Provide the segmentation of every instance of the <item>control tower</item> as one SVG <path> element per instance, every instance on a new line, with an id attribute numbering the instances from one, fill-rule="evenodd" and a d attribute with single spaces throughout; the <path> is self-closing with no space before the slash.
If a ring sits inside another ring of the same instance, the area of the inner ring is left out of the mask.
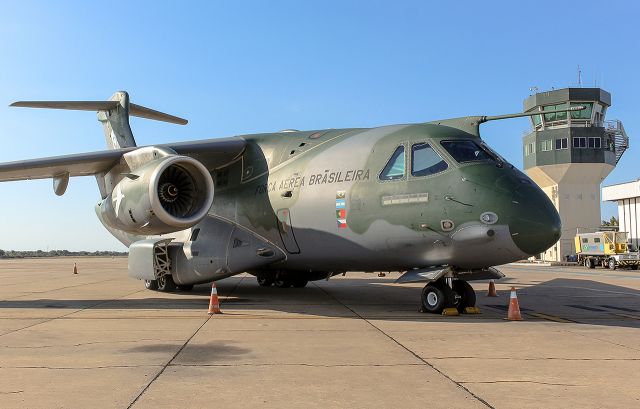
<path id="1" fill-rule="evenodd" d="M 596 229 L 601 226 L 600 195 L 600 184 L 614 168 L 628 146 L 628 138 L 620 120 L 605 121 L 606 112 L 611 103 L 611 94 L 599 88 L 565 88 L 531 95 L 524 102 L 524 110 L 528 112 L 541 111 L 540 115 L 531 116 L 532 130 L 523 138 L 524 150 L 524 170 L 544 191 L 550 198 L 559 212 L 562 222 L 562 235 L 558 242 L 541 256 L 546 261 L 564 261 L 566 256 L 575 253 L 574 240 L 577 228 Z M 543 114 L 547 111 L 583 106 L 584 110 Z"/>

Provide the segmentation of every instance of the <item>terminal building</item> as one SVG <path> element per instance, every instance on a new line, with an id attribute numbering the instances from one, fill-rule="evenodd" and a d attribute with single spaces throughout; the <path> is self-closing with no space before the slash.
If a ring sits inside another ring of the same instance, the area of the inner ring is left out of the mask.
<path id="1" fill-rule="evenodd" d="M 615 167 L 628 147 L 628 138 L 620 120 L 605 120 L 607 110 L 611 104 L 611 94 L 599 88 L 565 88 L 531 95 L 524 102 L 524 111 L 541 113 L 531 117 L 532 127 L 529 133 L 523 137 L 524 153 L 524 170 L 548 195 L 560 214 L 562 225 L 562 236 L 556 244 L 539 257 L 545 260 L 562 262 L 567 256 L 575 253 L 574 238 L 578 229 L 596 229 L 601 226 L 600 188 L 603 181 Z M 547 111 L 583 106 L 583 110 L 544 114 Z"/>
<path id="2" fill-rule="evenodd" d="M 627 239 L 630 244 L 633 244 L 636 249 L 640 247 L 640 234 L 639 230 L 640 226 L 638 219 L 640 218 L 640 179 L 635 181 L 603 187 L 602 192 L 602 201 L 615 201 L 618 205 L 618 221 L 619 231 L 628 233 Z"/>

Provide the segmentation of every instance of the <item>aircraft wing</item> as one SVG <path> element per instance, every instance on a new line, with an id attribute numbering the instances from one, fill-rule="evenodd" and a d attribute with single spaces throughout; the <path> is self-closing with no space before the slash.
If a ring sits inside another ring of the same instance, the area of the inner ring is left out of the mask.
<path id="1" fill-rule="evenodd" d="M 60 156 L 0 163 L 0 182 L 7 181 L 53 178 L 69 172 L 69 176 L 85 176 L 97 174 L 106 171 L 118 163 L 123 154 L 139 148 L 137 147 L 126 148 Z M 238 158 L 244 150 L 246 142 L 240 138 L 222 138 L 197 141 L 158 145 L 172 149 L 182 155 L 207 158 L 204 165 L 211 169 L 222 166 Z"/>

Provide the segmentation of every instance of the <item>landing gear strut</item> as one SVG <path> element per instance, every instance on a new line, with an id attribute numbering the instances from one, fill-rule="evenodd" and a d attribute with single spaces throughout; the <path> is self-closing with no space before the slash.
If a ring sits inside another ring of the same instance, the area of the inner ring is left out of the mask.
<path id="1" fill-rule="evenodd" d="M 453 280 L 450 278 L 442 278 L 426 285 L 422 292 L 421 312 L 426 312 L 439 314 L 446 308 L 455 308 L 460 312 L 464 312 L 467 307 L 475 307 L 476 297 L 474 289 L 465 280 Z"/>

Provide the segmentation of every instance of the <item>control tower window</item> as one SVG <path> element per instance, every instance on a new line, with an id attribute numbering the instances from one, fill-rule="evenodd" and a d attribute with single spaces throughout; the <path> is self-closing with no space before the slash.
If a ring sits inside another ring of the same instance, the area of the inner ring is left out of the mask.
<path id="1" fill-rule="evenodd" d="M 472 140 L 456 140 L 454 141 L 442 141 L 441 144 L 454 159 L 459 163 L 483 161 L 490 161 L 494 162 L 499 160 L 486 150 Z"/>
<path id="2" fill-rule="evenodd" d="M 379 176 L 380 180 L 392 180 L 403 179 L 405 172 L 405 161 L 404 146 L 402 145 L 396 148 L 396 149 Z"/>
<path id="3" fill-rule="evenodd" d="M 593 103 L 591 102 L 571 102 L 571 107 L 584 106 L 585 109 L 577 111 L 571 111 L 570 115 L 572 120 L 576 119 L 581 120 L 579 119 L 586 120 L 590 120 L 592 115 Z"/>
<path id="4" fill-rule="evenodd" d="M 537 129 L 541 127 L 542 123 L 542 115 L 535 115 L 531 117 L 535 128 Z"/>
<path id="5" fill-rule="evenodd" d="M 587 143 L 586 142 L 587 137 L 574 137 L 573 140 L 573 147 L 576 148 L 586 148 Z"/>
<path id="6" fill-rule="evenodd" d="M 555 122 L 567 121 L 567 112 L 565 111 L 563 112 L 558 112 L 554 113 L 544 114 L 544 119 L 547 124 Z M 554 110 L 567 109 L 567 103 L 563 103 L 561 104 L 544 106 L 542 111 L 550 111 Z"/>
<path id="7" fill-rule="evenodd" d="M 441 172 L 447 169 L 448 165 L 433 149 L 428 143 L 420 143 L 412 145 L 411 157 L 412 155 L 411 172 L 412 176 L 427 176 Z"/>
<path id="8" fill-rule="evenodd" d="M 589 137 L 588 140 L 588 146 L 589 148 L 593 148 L 600 149 L 601 147 L 601 138 L 599 137 Z"/>

